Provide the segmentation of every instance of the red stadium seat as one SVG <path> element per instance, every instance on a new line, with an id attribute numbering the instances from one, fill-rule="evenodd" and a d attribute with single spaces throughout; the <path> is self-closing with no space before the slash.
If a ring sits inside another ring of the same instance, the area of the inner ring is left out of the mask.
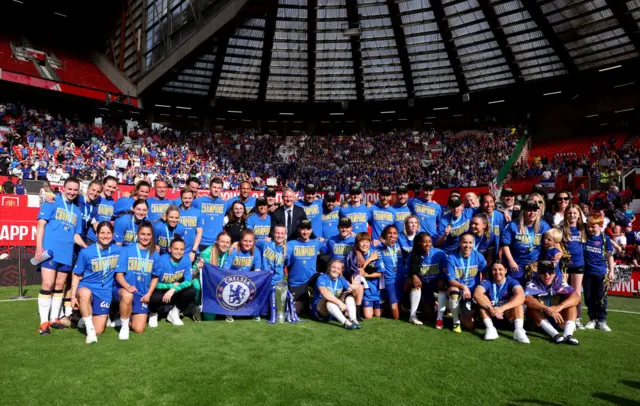
<path id="1" fill-rule="evenodd" d="M 119 89 L 107 78 L 91 60 L 65 53 L 64 51 L 54 50 L 55 55 L 62 63 L 63 69 L 57 69 L 55 72 L 63 82 L 90 88 L 98 89 L 117 94 L 120 93 Z"/>
<path id="2" fill-rule="evenodd" d="M 21 61 L 13 57 L 9 39 L 5 38 L 0 38 L 0 69 L 35 77 L 40 77 L 40 75 L 36 68 L 31 61 Z"/>

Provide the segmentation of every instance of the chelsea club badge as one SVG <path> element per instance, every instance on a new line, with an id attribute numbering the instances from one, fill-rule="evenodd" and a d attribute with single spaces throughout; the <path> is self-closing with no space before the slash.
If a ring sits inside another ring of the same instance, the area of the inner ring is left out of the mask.
<path id="1" fill-rule="evenodd" d="M 239 275 L 233 275 L 224 278 L 219 284 L 216 290 L 216 298 L 219 305 L 227 310 L 239 310 L 251 303 L 256 294 L 256 287 L 253 281 L 249 278 Z"/>

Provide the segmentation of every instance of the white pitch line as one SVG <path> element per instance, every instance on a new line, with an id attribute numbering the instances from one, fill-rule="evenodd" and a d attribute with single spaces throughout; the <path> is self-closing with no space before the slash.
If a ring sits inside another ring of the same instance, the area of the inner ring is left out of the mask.
<path id="1" fill-rule="evenodd" d="M 37 298 L 30 298 L 26 299 L 12 299 L 0 300 L 0 302 L 15 302 L 26 301 L 37 300 Z"/>
<path id="2" fill-rule="evenodd" d="M 614 312 L 618 313 L 631 314 L 640 315 L 640 312 L 627 311 L 623 310 L 607 309 L 607 312 Z"/>

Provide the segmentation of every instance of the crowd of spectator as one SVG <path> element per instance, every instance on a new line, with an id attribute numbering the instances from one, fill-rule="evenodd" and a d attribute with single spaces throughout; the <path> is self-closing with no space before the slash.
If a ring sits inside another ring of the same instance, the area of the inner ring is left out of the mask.
<path id="1" fill-rule="evenodd" d="M 145 129 L 123 125 L 96 125 L 63 118 L 15 104 L 1 104 L 0 112 L 0 173 L 11 174 L 21 179 L 36 179 L 56 181 L 72 176 L 90 180 L 108 175 L 114 176 L 123 184 L 134 184 L 141 180 L 153 181 L 161 177 L 174 187 L 183 186 L 188 177 L 198 177 L 205 186 L 212 177 L 223 178 L 225 189 L 237 189 L 242 181 L 249 181 L 256 190 L 268 186 L 300 188 L 309 183 L 317 184 L 319 189 L 345 191 L 355 182 L 367 190 L 402 184 L 432 182 L 438 187 L 470 187 L 486 185 L 493 179 L 515 148 L 519 135 L 515 128 L 492 128 L 487 131 L 471 131 L 463 133 L 430 130 L 426 131 L 401 130 L 384 133 L 366 133 L 347 135 L 310 136 L 300 133 L 289 137 L 262 133 L 256 130 L 184 132 L 166 128 Z"/>

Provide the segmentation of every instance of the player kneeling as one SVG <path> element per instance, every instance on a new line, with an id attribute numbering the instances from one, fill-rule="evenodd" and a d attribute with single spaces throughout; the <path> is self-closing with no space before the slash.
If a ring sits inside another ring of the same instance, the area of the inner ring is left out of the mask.
<path id="1" fill-rule="evenodd" d="M 72 296 L 72 307 L 79 308 L 86 330 L 86 343 L 97 343 L 97 335 L 102 334 L 105 328 L 111 303 L 112 291 L 114 283 L 114 273 L 117 266 L 121 248 L 113 243 L 113 227 L 107 220 L 99 223 L 96 230 L 97 238 L 97 243 L 82 250 L 75 265 L 71 290 Z"/>
<path id="2" fill-rule="evenodd" d="M 185 247 L 184 239 L 176 235 L 170 243 L 169 252 L 162 254 L 154 264 L 153 278 L 157 278 L 157 283 L 149 302 L 149 327 L 154 328 L 158 326 L 159 311 L 170 307 L 166 317 L 168 322 L 179 327 L 184 324 L 180 318 L 180 311 L 186 312 L 189 308 L 193 312 L 197 292 L 192 285 L 191 261 L 189 257 L 184 255 Z"/>
<path id="3" fill-rule="evenodd" d="M 530 343 L 523 326 L 524 320 L 524 313 L 523 304 L 525 300 L 524 291 L 519 282 L 506 275 L 506 269 L 503 264 L 495 263 L 491 269 L 491 278 L 483 281 L 475 288 L 474 297 L 479 307 L 479 312 L 486 327 L 484 340 L 494 340 L 499 338 L 497 330 L 494 326 L 492 319 L 503 320 L 508 320 L 514 323 L 514 339 L 519 342 L 524 343 Z"/>
<path id="4" fill-rule="evenodd" d="M 525 290 L 525 303 L 528 309 L 528 317 L 533 320 L 558 344 L 566 342 L 571 345 L 578 345 L 579 341 L 572 336 L 576 328 L 577 306 L 581 301 L 580 295 L 557 274 L 553 262 L 539 261 L 538 272 L 533 274 L 532 280 L 527 283 Z M 564 329 L 564 335 L 559 334 L 551 322 Z"/>
<path id="5" fill-rule="evenodd" d="M 319 321 L 329 321 L 329 316 L 331 316 L 343 325 L 345 329 L 350 330 L 362 328 L 357 321 L 357 315 L 355 299 L 349 294 L 358 287 L 350 284 L 342 277 L 343 267 L 343 263 L 338 260 L 334 260 L 329 263 L 327 272 L 318 277 L 312 305 L 312 317 Z M 345 310 L 350 318 L 348 320 L 344 315 Z"/>

